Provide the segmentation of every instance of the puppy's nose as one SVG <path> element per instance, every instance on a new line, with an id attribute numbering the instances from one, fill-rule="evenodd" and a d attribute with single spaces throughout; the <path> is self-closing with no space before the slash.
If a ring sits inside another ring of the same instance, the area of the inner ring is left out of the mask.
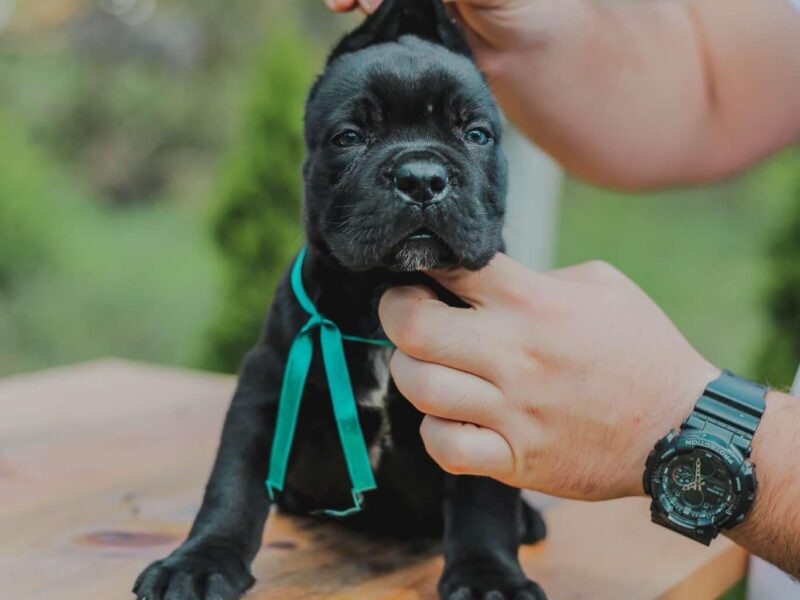
<path id="1" fill-rule="evenodd" d="M 448 173 L 444 166 L 434 161 L 426 160 L 414 160 L 403 163 L 394 171 L 394 184 L 397 191 L 404 197 L 420 204 L 430 203 L 441 198 L 448 187 Z"/>

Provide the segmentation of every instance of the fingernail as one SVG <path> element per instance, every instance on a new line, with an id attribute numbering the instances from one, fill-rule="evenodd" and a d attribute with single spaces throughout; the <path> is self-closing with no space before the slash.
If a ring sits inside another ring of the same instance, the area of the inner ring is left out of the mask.
<path id="1" fill-rule="evenodd" d="M 364 9 L 369 13 L 372 13 L 376 9 L 380 2 L 380 0 L 359 0 L 359 2 Z"/>

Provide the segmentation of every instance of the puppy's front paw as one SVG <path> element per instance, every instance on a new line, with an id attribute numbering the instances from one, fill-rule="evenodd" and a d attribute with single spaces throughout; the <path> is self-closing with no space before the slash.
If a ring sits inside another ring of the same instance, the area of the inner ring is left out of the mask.
<path id="1" fill-rule="evenodd" d="M 209 547 L 200 547 L 190 550 L 178 549 L 165 559 L 154 562 L 141 573 L 134 585 L 133 592 L 138 600 L 237 600 L 252 586 L 255 581 L 244 562 L 228 550 Z"/>
<path id="2" fill-rule="evenodd" d="M 499 564 L 470 561 L 459 564 L 448 565 L 438 585 L 440 600 L 547 600 L 546 596 L 539 585 L 527 578 L 519 567 L 513 568 Z"/>

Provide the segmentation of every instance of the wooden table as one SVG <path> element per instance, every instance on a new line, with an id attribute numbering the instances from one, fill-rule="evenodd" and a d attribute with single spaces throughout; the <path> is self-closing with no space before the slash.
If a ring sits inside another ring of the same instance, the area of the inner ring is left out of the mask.
<path id="1" fill-rule="evenodd" d="M 230 377 L 109 360 L 0 380 L 0 598 L 18 600 L 126 600 L 134 578 L 147 563 L 168 553 L 183 538 L 196 511 L 216 446 L 222 420 L 234 383 Z M 711 600 L 739 581 L 745 572 L 746 553 L 724 538 L 708 549 L 649 524 L 646 501 L 636 499 L 593 504 L 568 501 L 546 511 L 550 534 L 548 541 L 521 551 L 525 571 L 543 585 L 552 599 L 649 600 L 656 599 Z M 432 599 L 442 560 L 435 549 L 362 538 L 312 521 L 277 517 L 270 520 L 254 572 L 259 582 L 248 597 L 259 600 L 334 598 L 339 599 Z"/>

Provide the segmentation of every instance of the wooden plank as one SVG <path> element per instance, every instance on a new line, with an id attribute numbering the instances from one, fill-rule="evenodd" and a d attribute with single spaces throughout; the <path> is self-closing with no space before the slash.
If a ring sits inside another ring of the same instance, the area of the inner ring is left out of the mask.
<path id="1" fill-rule="evenodd" d="M 102 489 L 111 484 L 199 460 L 209 467 L 234 382 L 230 377 L 113 361 L 100 361 L 69 369 L 58 369 L 38 375 L 11 378 L 0 385 L 0 409 L 5 417 L 0 423 L 0 516 L 51 503 L 55 494 L 63 503 L 80 494 Z"/>
<path id="2" fill-rule="evenodd" d="M 0 597 L 30 600 L 111 600 L 127 597 L 133 579 L 148 562 L 161 557 L 182 540 L 195 513 L 217 443 L 222 417 L 233 387 L 232 378 L 111 361 L 0 381 L 0 507 Z M 548 541 L 521 551 L 525 571 L 542 584 L 554 600 L 591 598 L 595 600 L 711 600 L 742 577 L 747 554 L 724 538 L 708 549 L 649 524 L 645 500 L 631 499 L 597 504 L 566 502 L 546 511 L 550 534 Z M 311 520 L 272 516 L 253 572 L 260 581 L 248 597 L 258 600 L 333 599 L 433 599 L 441 562 L 438 549 L 427 544 L 403 544 L 360 536 Z"/>

